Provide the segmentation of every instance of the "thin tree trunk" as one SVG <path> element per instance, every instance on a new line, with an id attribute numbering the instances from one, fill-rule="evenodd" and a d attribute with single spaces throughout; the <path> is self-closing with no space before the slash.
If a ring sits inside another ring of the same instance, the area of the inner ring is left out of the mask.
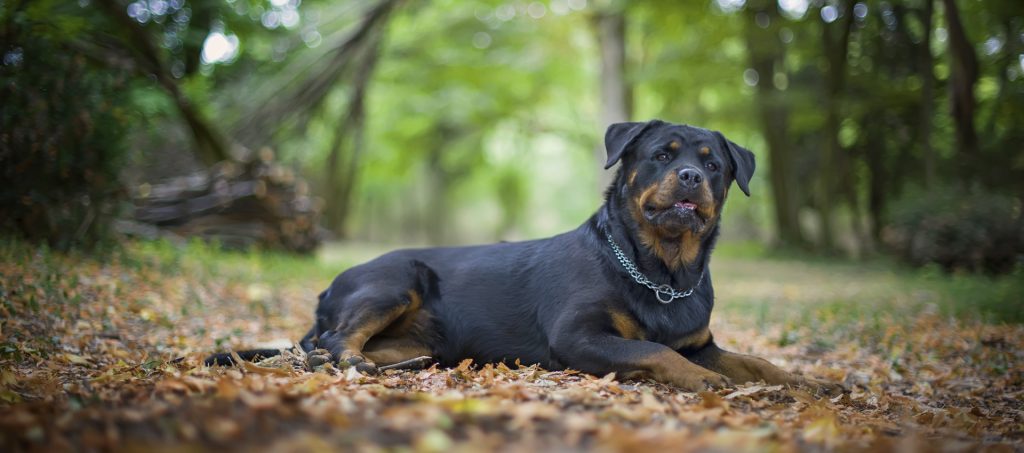
<path id="1" fill-rule="evenodd" d="M 919 110 L 918 129 L 918 142 L 921 147 L 922 155 L 924 161 L 925 173 L 924 183 L 926 188 L 934 187 L 936 180 L 936 155 L 931 143 L 932 125 L 932 117 L 934 113 L 934 88 L 935 84 L 934 69 L 934 58 L 931 52 L 931 33 L 933 25 L 934 7 L 934 0 L 925 0 L 924 8 L 921 12 L 921 20 L 924 30 L 922 42 L 918 46 L 919 70 L 922 81 L 921 105 Z"/>
<path id="2" fill-rule="evenodd" d="M 822 32 L 823 52 L 827 61 L 825 73 L 826 91 L 824 100 L 826 117 L 824 129 L 824 139 L 823 154 L 819 164 L 817 191 L 815 192 L 821 229 L 821 246 L 827 252 L 832 252 L 836 249 L 833 211 L 837 203 L 836 197 L 840 192 L 847 191 L 852 183 L 848 170 L 849 165 L 839 140 L 841 96 L 845 86 L 846 64 L 849 42 L 853 21 L 853 1 L 848 1 L 843 16 L 832 23 L 821 22 Z M 856 204 L 851 202 L 850 209 L 856 209 Z"/>
<path id="3" fill-rule="evenodd" d="M 1014 31 L 1012 16 L 1003 19 L 1004 41 L 1002 53 L 995 63 L 995 73 L 999 82 L 996 96 L 991 105 L 989 116 L 982 136 L 989 137 L 996 141 L 1001 141 L 996 138 L 997 133 L 996 126 L 1009 90 L 1010 82 L 1008 75 L 1008 67 L 1016 62 L 1020 53 L 1017 47 L 1017 35 Z"/>
<path id="4" fill-rule="evenodd" d="M 866 137 L 864 141 L 864 155 L 868 170 L 868 208 L 870 212 L 870 233 L 875 243 L 879 243 L 881 239 L 881 231 L 884 220 L 885 202 L 888 196 L 887 177 L 884 158 L 887 152 L 881 124 L 883 123 L 874 112 L 867 114 L 862 122 Z"/>
<path id="5" fill-rule="evenodd" d="M 957 152 L 960 156 L 965 167 L 961 173 L 962 182 L 967 183 L 975 176 L 977 170 L 978 144 L 974 121 L 976 102 L 974 92 L 974 87 L 979 75 L 979 69 L 976 54 L 966 35 L 954 0 L 943 0 L 947 25 L 949 32 L 949 46 L 951 61 L 950 87 L 951 91 L 951 113 L 954 121 Z"/>
<path id="6" fill-rule="evenodd" d="M 776 66 L 781 67 L 784 56 L 784 44 L 778 39 L 778 31 L 781 20 L 774 3 L 766 0 L 749 1 L 745 11 L 747 24 L 745 32 L 750 66 L 758 74 L 759 80 L 756 86 L 755 101 L 763 135 L 767 144 L 771 189 L 774 200 L 774 215 L 778 245 L 785 247 L 806 247 L 806 241 L 799 224 L 799 206 L 795 192 L 796 182 L 792 170 L 792 146 L 788 138 L 788 104 L 783 94 L 772 85 L 772 79 Z M 769 17 L 770 25 L 766 28 L 758 27 L 756 18 L 760 13 Z"/>
<path id="7" fill-rule="evenodd" d="M 600 46 L 601 58 L 601 121 L 603 127 L 620 122 L 628 121 L 632 115 L 632 89 L 625 76 L 626 56 L 625 31 L 625 13 L 621 10 L 609 11 L 597 14 L 595 28 Z M 612 181 L 614 173 L 610 171 L 603 171 L 598 178 L 598 184 L 602 190 Z M 595 162 L 605 163 L 606 154 L 602 141 L 595 149 Z"/>

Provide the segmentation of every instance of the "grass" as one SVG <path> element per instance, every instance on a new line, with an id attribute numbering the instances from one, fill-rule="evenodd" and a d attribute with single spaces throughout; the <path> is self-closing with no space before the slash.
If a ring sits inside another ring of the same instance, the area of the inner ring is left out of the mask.
<path id="1" fill-rule="evenodd" d="M 758 324 L 779 323 L 806 325 L 817 319 L 841 318 L 876 324 L 877 318 L 910 316 L 923 310 L 990 323 L 1024 323 L 1024 267 L 1010 274 L 998 277 L 967 274 L 948 274 L 935 267 L 912 269 L 886 258 L 852 261 L 793 254 L 775 255 L 762 245 L 750 242 L 730 242 L 717 247 L 712 266 L 719 309 L 724 313 L 753 315 Z M 396 247 L 359 243 L 337 243 L 326 245 L 314 258 L 263 250 L 246 253 L 225 251 L 196 241 L 180 247 L 164 241 L 131 243 L 121 253 L 125 260 L 162 267 L 166 272 L 185 272 L 208 278 L 224 278 L 244 282 L 259 282 L 273 286 L 298 283 L 324 288 L 345 268 L 367 261 Z"/>
<path id="2" fill-rule="evenodd" d="M 731 242 L 717 246 L 712 264 L 719 309 L 731 313 L 755 313 L 760 322 L 788 322 L 805 323 L 815 317 L 845 317 L 855 319 L 884 315 L 901 316 L 924 310 L 936 310 L 942 314 L 994 323 L 1024 323 L 1024 267 L 1004 276 L 948 274 L 935 267 L 910 268 L 883 257 L 862 261 L 852 261 L 794 254 L 776 255 L 761 244 L 750 242 Z M 121 254 L 126 259 L 163 267 L 168 273 L 181 271 L 242 281 L 257 281 L 274 286 L 299 281 L 325 288 L 338 273 L 349 267 L 369 260 L 399 246 L 358 243 L 329 243 L 315 256 L 300 256 L 272 251 L 230 252 L 197 241 L 181 246 L 162 241 L 131 243 Z"/>

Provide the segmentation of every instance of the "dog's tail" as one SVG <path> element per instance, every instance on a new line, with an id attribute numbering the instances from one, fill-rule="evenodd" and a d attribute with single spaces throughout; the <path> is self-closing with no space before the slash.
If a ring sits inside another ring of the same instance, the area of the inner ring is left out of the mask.
<path id="1" fill-rule="evenodd" d="M 280 355 L 287 350 L 294 350 L 294 348 L 286 349 L 256 349 L 232 352 L 218 353 L 211 355 L 204 360 L 204 365 L 209 366 L 231 366 L 236 364 L 235 358 L 236 354 L 242 360 L 252 362 Z"/>

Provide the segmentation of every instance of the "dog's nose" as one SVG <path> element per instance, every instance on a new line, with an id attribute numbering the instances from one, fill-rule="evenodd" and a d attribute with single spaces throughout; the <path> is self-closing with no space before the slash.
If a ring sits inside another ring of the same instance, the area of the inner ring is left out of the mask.
<path id="1" fill-rule="evenodd" d="M 678 171 L 678 177 L 682 186 L 686 189 L 694 189 L 702 183 L 703 179 L 702 175 L 697 169 L 690 167 L 686 167 Z"/>

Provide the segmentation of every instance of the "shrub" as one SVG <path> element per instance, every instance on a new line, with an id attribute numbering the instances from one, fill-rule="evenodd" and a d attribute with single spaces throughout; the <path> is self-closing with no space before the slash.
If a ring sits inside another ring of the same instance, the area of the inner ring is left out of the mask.
<path id="1" fill-rule="evenodd" d="M 889 226 L 885 229 L 884 239 L 887 245 L 899 254 L 903 259 L 916 266 L 935 263 L 947 271 L 961 270 L 1003 273 L 1011 271 L 1024 258 L 1024 221 L 1021 214 L 1021 202 L 1019 198 L 980 191 L 962 191 L 943 189 L 904 197 L 892 206 Z"/>
<path id="2" fill-rule="evenodd" d="M 97 67 L 71 44 L 74 34 L 43 26 L 33 20 L 32 9 L 4 16 L 6 30 L 0 43 L 0 170 L 0 229 L 36 241 L 44 241 L 59 249 L 94 246 L 108 236 L 109 226 L 122 195 L 118 175 L 125 152 L 123 141 L 128 119 L 123 107 L 127 101 L 126 75 L 105 67 Z"/>

